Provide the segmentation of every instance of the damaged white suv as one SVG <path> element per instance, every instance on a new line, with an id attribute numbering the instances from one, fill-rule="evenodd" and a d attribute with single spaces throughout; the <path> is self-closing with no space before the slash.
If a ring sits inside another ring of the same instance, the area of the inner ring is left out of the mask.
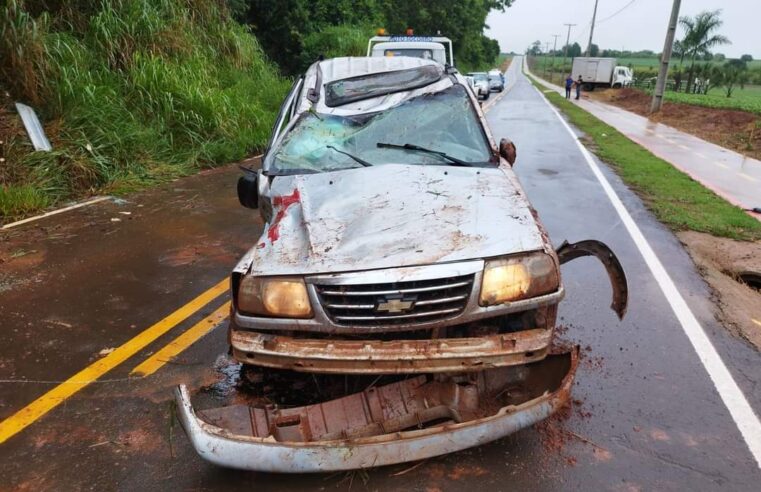
<path id="1" fill-rule="evenodd" d="M 251 403 L 199 410 L 192 408 L 188 388 L 180 386 L 176 393 L 180 419 L 197 452 L 208 461 L 233 468 L 282 472 L 334 471 L 392 464 L 435 456 L 492 441 L 549 416 L 568 400 L 578 352 L 553 350 L 552 345 L 558 303 L 564 297 L 559 264 L 579 256 L 593 255 L 603 260 L 613 285 L 613 309 L 622 317 L 627 303 L 626 279 L 617 258 L 602 244 L 591 240 L 554 249 L 511 168 L 516 150 L 507 139 L 496 145 L 476 99 L 459 73 L 432 61 L 408 57 L 336 58 L 315 63 L 294 85 L 282 107 L 260 170 L 248 172 L 238 183 L 241 204 L 259 209 L 266 223 L 261 237 L 234 269 L 231 280 L 233 303 L 229 333 L 232 354 L 261 380 L 275 376 L 301 382 L 296 393 L 277 400 L 265 395 Z"/>

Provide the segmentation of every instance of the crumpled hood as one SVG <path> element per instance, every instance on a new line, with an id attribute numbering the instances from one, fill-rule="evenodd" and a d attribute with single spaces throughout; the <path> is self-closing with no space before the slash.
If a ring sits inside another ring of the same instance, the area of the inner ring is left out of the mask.
<path id="1" fill-rule="evenodd" d="M 280 275 L 329 273 L 420 265 L 485 258 L 545 248 L 542 236 L 519 184 L 511 170 L 499 168 L 472 168 L 389 164 L 327 173 L 275 177 L 271 186 L 272 217 L 258 242 L 241 261 L 236 271 L 250 270 L 255 275 Z"/>

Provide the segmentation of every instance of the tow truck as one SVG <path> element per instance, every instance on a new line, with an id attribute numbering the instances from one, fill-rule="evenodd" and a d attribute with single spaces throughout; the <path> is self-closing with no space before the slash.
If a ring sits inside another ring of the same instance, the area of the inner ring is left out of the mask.
<path id="1" fill-rule="evenodd" d="M 416 36 L 412 29 L 408 29 L 405 35 L 382 35 L 385 31 L 381 29 L 378 35 L 371 38 L 368 42 L 367 57 L 392 56 L 408 56 L 417 58 L 430 59 L 442 65 L 454 66 L 452 42 L 449 38 L 440 36 Z"/>

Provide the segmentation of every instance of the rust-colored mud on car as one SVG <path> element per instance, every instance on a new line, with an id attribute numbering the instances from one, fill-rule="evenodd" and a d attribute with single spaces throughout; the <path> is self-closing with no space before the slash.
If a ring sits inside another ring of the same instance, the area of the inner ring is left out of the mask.
<path id="1" fill-rule="evenodd" d="M 498 439 L 546 418 L 567 403 L 578 362 L 578 348 L 569 352 L 549 355 L 543 360 L 529 364 L 492 369 L 470 374 L 419 375 L 324 402 L 292 408 L 281 408 L 275 405 L 254 406 L 237 405 L 205 410 L 194 410 L 187 389 L 182 385 L 175 391 L 180 419 L 197 452 L 209 462 L 240 469 L 274 472 L 321 472 L 364 468 L 407 462 L 445 454 L 475 446 Z"/>
<path id="2" fill-rule="evenodd" d="M 540 360 L 546 356 L 553 333 L 553 329 L 532 329 L 518 332 L 497 334 L 482 337 L 429 339 L 425 340 L 395 340 L 389 341 L 367 340 L 303 339 L 238 330 L 231 332 L 231 343 L 234 358 L 246 364 L 316 373 L 355 374 L 383 374 L 459 372 L 481 371 L 490 368 L 529 363 Z"/>

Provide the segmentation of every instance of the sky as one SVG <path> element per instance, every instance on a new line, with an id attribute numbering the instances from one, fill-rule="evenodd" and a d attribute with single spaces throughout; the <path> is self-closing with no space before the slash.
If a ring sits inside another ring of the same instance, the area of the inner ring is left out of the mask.
<path id="1" fill-rule="evenodd" d="M 561 35 L 557 38 L 558 48 L 564 45 L 567 34 L 565 23 L 578 24 L 571 28 L 570 43 L 578 42 L 585 50 L 589 39 L 589 31 L 595 0 L 515 0 L 514 5 L 503 12 L 494 11 L 487 17 L 487 35 L 498 40 L 502 51 L 523 53 L 533 41 L 550 42 L 550 50 L 554 41 L 554 34 Z M 603 48 L 633 50 L 649 49 L 659 54 L 662 50 L 673 0 L 599 0 L 593 43 Z M 720 46 L 712 51 L 736 58 L 744 54 L 751 54 L 756 59 L 761 59 L 761 30 L 758 23 L 761 18 L 761 0 L 681 0 L 680 16 L 693 15 L 705 10 L 721 9 L 724 23 L 719 32 L 729 38 L 732 44 Z M 681 30 L 677 30 L 677 40 L 681 35 Z"/>

